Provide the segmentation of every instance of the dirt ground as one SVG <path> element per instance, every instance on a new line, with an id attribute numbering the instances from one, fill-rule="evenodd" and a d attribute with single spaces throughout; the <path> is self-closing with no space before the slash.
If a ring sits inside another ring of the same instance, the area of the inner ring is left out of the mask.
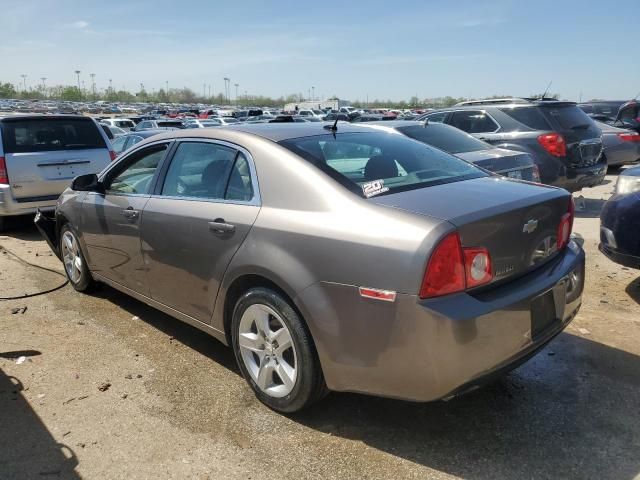
<path id="1" fill-rule="evenodd" d="M 0 301 L 0 479 L 65 478 L 334 479 L 397 479 L 596 478 L 624 480 L 640 476 L 640 272 L 622 268 L 606 259 L 597 250 L 600 208 L 613 189 L 616 175 L 609 175 L 604 185 L 585 191 L 585 209 L 578 212 L 575 230 L 584 237 L 587 254 L 587 281 L 582 310 L 569 328 L 532 360 L 495 384 L 448 402 L 415 404 L 350 394 L 333 394 L 305 414 L 287 417 L 274 413 L 258 403 L 240 376 L 231 351 L 203 333 L 105 286 L 92 296 L 81 295 L 68 285 L 51 293 L 22 300 Z M 13 254 L 29 262 L 63 271 L 29 222 L 17 223 L 0 241 L 0 297 L 52 289 L 62 282 L 61 276 L 21 263 Z"/>

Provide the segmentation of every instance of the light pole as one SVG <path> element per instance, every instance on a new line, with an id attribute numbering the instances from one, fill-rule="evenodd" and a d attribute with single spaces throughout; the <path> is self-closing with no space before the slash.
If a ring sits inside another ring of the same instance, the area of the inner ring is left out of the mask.
<path id="1" fill-rule="evenodd" d="M 230 78 L 226 77 L 224 77 L 225 89 L 225 93 L 227 104 L 231 103 L 230 102 L 229 96 L 229 92 Z"/>
<path id="2" fill-rule="evenodd" d="M 43 95 L 46 99 L 46 85 L 45 83 L 47 79 L 47 77 L 42 77 L 40 78 L 42 82 Z"/>
<path id="3" fill-rule="evenodd" d="M 93 98 L 95 101 L 96 97 L 95 82 L 95 73 L 90 73 L 90 75 L 92 82 L 92 88 Z"/>
<path id="4" fill-rule="evenodd" d="M 315 101 L 315 87 L 313 86 L 311 87 L 312 91 L 312 101 Z"/>
<path id="5" fill-rule="evenodd" d="M 75 70 L 75 74 L 77 75 L 77 86 L 79 94 L 81 95 L 80 77 L 81 70 Z"/>
<path id="6" fill-rule="evenodd" d="M 237 83 L 234 84 L 235 88 L 235 101 L 237 105 L 238 103 L 238 90 L 239 84 Z"/>
<path id="7" fill-rule="evenodd" d="M 113 79 L 109 78 L 109 96 L 110 98 L 113 94 L 112 80 Z"/>
<path id="8" fill-rule="evenodd" d="M 26 93 L 26 80 L 27 76 L 28 75 L 24 74 L 19 75 L 22 77 L 23 81 L 23 92 Z"/>
<path id="9" fill-rule="evenodd" d="M 203 84 L 203 98 L 206 98 L 206 84 L 207 83 Z"/>

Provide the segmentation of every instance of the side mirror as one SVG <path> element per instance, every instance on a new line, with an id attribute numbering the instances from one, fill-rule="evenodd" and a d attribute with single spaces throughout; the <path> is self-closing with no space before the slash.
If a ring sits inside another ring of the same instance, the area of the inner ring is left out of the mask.
<path id="1" fill-rule="evenodd" d="M 104 188 L 102 184 L 98 179 L 98 176 L 95 174 L 87 174 L 76 177 L 73 181 L 71 185 L 72 190 L 77 191 L 88 191 L 100 193 L 104 193 Z"/>

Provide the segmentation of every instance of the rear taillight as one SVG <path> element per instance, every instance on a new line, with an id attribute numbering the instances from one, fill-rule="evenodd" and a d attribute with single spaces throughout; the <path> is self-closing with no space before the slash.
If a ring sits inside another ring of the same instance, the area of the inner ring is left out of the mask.
<path id="1" fill-rule="evenodd" d="M 566 143 L 562 135 L 554 132 L 554 133 L 545 134 L 538 136 L 537 140 L 544 149 L 550 154 L 557 157 L 561 157 L 566 156 Z"/>
<path id="2" fill-rule="evenodd" d="M 638 142 L 640 142 L 640 134 L 634 132 L 630 132 L 628 133 L 624 133 L 618 134 L 619 139 L 623 141 Z"/>
<path id="3" fill-rule="evenodd" d="M 117 156 L 115 152 L 110 150 L 109 152 L 111 161 L 114 161 L 115 160 Z"/>
<path id="4" fill-rule="evenodd" d="M 0 184 L 5 185 L 9 185 L 9 181 L 8 176 L 5 159 L 5 157 L 0 156 Z"/>
<path id="5" fill-rule="evenodd" d="M 449 234 L 441 240 L 433 252 L 427 265 L 420 291 L 420 298 L 430 298 L 458 292 L 490 282 L 493 278 L 491 260 L 489 253 L 485 248 L 474 247 L 464 248 L 461 245 L 460 237 L 457 231 Z"/>
<path id="6" fill-rule="evenodd" d="M 575 205 L 573 197 L 570 198 L 567 214 L 566 212 L 561 218 L 557 233 L 557 249 L 562 250 L 569 242 L 572 230 L 574 219 L 575 209 Z"/>

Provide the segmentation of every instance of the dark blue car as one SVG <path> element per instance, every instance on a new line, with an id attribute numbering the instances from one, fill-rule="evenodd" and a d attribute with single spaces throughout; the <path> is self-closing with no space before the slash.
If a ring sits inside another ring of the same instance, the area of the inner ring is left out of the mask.
<path id="1" fill-rule="evenodd" d="M 601 212 L 600 251 L 611 260 L 619 264 L 633 268 L 640 268 L 640 167 L 635 167 L 621 172 L 616 187 L 616 192 L 605 204 Z"/>

